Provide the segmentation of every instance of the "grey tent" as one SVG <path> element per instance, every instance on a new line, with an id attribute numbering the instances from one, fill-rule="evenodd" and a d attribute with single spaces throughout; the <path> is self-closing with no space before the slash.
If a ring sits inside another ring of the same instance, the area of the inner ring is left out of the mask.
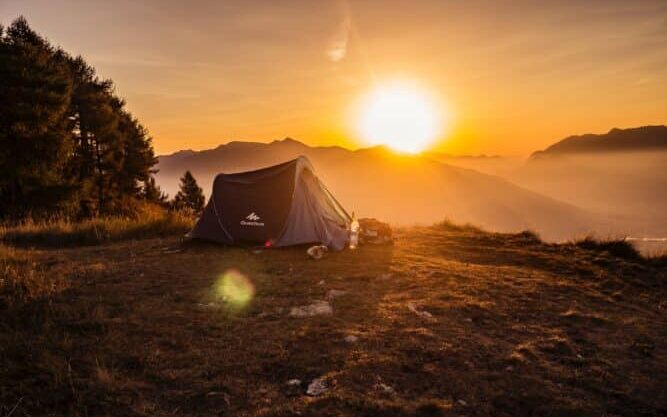
<path id="1" fill-rule="evenodd" d="M 278 247 L 311 243 L 323 243 L 333 250 L 342 250 L 348 241 L 348 231 L 351 218 L 315 174 L 312 166 L 306 157 L 302 157 L 277 165 L 253 171 L 217 175 L 214 181 L 209 201 L 197 223 L 189 235 L 193 238 L 203 239 L 226 244 L 259 244 Z"/>

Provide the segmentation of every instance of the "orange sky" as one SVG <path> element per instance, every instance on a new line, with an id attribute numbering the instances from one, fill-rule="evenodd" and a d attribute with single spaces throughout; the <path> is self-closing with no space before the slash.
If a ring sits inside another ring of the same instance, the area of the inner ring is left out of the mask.
<path id="1" fill-rule="evenodd" d="M 80 53 L 105 77 L 114 79 L 119 94 L 127 99 L 128 107 L 151 131 L 158 154 L 184 149 L 210 148 L 232 140 L 268 141 L 289 136 L 313 145 L 365 146 L 357 138 L 349 120 L 350 107 L 375 82 L 398 77 L 414 81 L 443 100 L 454 113 L 450 133 L 435 145 L 439 150 L 455 153 L 528 154 L 568 135 L 667 122 L 667 1 L 535 1 L 513 2 L 473 1 L 249 1 L 61 1 L 1 0 L 0 21 L 5 25 L 22 13 L 36 30 L 72 53 Z"/>

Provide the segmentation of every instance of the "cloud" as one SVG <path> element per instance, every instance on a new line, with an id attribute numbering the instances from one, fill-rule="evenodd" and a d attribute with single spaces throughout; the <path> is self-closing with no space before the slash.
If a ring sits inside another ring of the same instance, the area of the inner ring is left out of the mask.
<path id="1" fill-rule="evenodd" d="M 345 18 L 339 25 L 336 31 L 330 40 L 326 53 L 329 59 L 333 62 L 338 62 L 344 59 L 347 53 L 350 31 L 350 18 Z"/>

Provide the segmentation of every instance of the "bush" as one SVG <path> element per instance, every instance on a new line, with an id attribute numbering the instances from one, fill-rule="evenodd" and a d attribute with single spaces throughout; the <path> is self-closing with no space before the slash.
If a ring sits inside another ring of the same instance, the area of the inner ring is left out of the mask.
<path id="1" fill-rule="evenodd" d="M 540 243 L 542 242 L 541 238 L 538 233 L 532 230 L 525 230 L 516 234 L 515 236 L 519 239 L 528 243 Z"/>
<path id="2" fill-rule="evenodd" d="M 473 225 L 469 223 L 461 224 L 456 223 L 447 218 L 440 222 L 435 224 L 436 227 L 448 230 L 455 231 L 480 232 L 483 232 L 483 229 L 477 226 Z"/>
<path id="3" fill-rule="evenodd" d="M 573 243 L 577 246 L 584 249 L 595 251 L 604 251 L 615 257 L 626 259 L 642 259 L 642 257 L 635 247 L 629 242 L 623 239 L 612 239 L 602 240 L 596 239 L 591 236 L 586 236 L 586 237 Z"/>

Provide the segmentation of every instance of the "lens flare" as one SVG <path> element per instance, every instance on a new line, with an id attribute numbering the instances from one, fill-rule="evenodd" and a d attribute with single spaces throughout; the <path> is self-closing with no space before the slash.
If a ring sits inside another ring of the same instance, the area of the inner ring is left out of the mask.
<path id="1" fill-rule="evenodd" d="M 250 279 L 237 270 L 233 269 L 229 269 L 220 276 L 216 282 L 215 287 L 215 293 L 217 297 L 223 301 L 229 306 L 234 309 L 242 309 L 248 305 L 253 299 L 255 293 L 255 289 Z"/>

